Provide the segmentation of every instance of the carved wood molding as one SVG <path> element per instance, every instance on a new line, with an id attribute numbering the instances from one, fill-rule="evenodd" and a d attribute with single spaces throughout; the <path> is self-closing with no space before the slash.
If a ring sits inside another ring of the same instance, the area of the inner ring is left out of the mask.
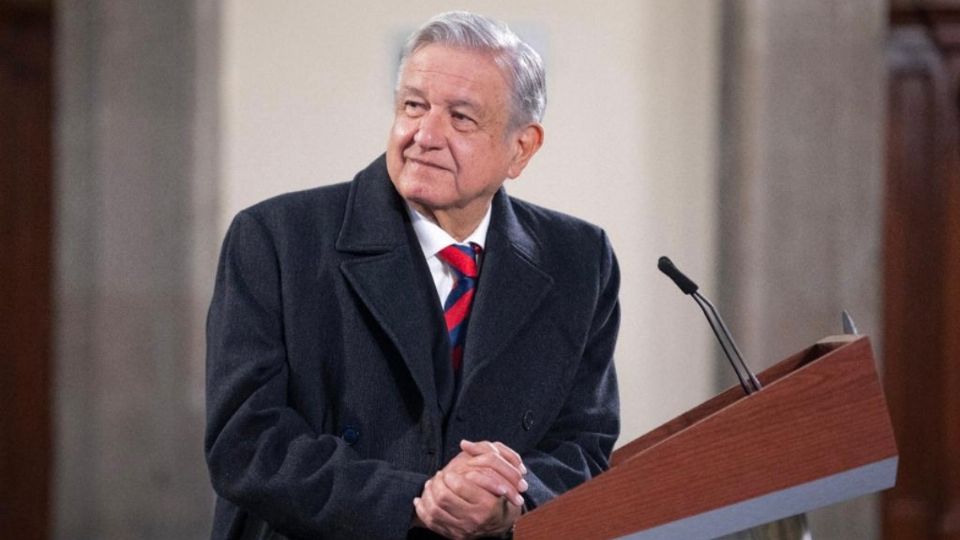
<path id="1" fill-rule="evenodd" d="M 960 14 L 960 2 L 893 2 L 888 47 L 889 92 L 887 146 L 887 179 L 884 287 L 886 386 L 901 449 L 901 474 L 896 488 L 884 495 L 884 538 L 960 539 L 960 361 L 960 225 Z"/>

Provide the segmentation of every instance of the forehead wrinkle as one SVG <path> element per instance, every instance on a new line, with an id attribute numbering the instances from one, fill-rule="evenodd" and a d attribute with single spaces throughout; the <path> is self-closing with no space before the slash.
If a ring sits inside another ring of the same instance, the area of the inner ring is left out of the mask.
<path id="1" fill-rule="evenodd" d="M 408 84 L 404 84 L 397 87 L 397 94 L 413 94 L 419 97 L 425 97 L 425 92 L 419 88 Z"/>
<path id="2" fill-rule="evenodd" d="M 471 109 L 478 110 L 482 108 L 481 101 L 467 97 L 458 96 L 443 100 L 443 104 L 449 108 L 456 107 L 467 107 Z M 416 86 L 408 84 L 402 84 L 398 89 L 398 94 L 403 95 L 414 95 L 423 98 L 427 98 L 428 92 Z M 477 94 L 476 90 L 470 89 L 463 89 L 466 93 Z"/>
<path id="3" fill-rule="evenodd" d="M 451 71 L 440 69 L 433 69 L 426 67 L 418 67 L 412 66 L 412 70 L 419 73 L 428 74 L 439 74 L 443 76 L 462 80 L 472 84 L 477 84 L 476 78 L 468 75 L 462 75 L 449 72 Z"/>
<path id="4" fill-rule="evenodd" d="M 401 68 L 398 74 L 398 84 L 410 71 L 433 72 L 464 79 L 475 83 L 477 79 L 472 79 L 467 75 L 458 75 L 439 69 L 435 66 L 438 62 L 433 57 L 423 58 L 423 52 L 428 51 L 446 50 L 453 54 L 464 54 L 488 61 L 492 63 L 500 79 L 509 93 L 513 92 L 514 82 L 509 65 L 503 61 L 501 52 L 478 49 L 467 46 L 460 46 L 437 42 L 439 43 L 426 43 L 409 52 L 407 56 L 401 59 Z"/>
<path id="5" fill-rule="evenodd" d="M 449 107 L 463 107 L 471 109 L 480 109 L 482 108 L 480 104 L 476 102 L 466 99 L 454 99 L 452 100 L 448 100 L 445 104 Z"/>
<path id="6" fill-rule="evenodd" d="M 422 71 L 438 71 L 433 66 L 435 60 L 424 60 L 422 57 L 418 59 L 416 57 L 417 53 L 430 49 L 447 50 L 454 54 L 464 54 L 489 61 L 492 63 L 504 84 L 510 89 L 513 85 L 513 80 L 508 65 L 503 61 L 501 52 L 496 51 L 492 51 L 466 46 L 460 46 L 442 43 L 428 43 L 412 51 L 409 57 L 410 63 L 410 67 Z M 418 67 L 413 67 L 417 64 L 421 65 Z M 466 76 L 462 78 L 470 78 Z"/>
<path id="7" fill-rule="evenodd" d="M 500 81 L 509 93 L 512 86 L 512 79 L 498 60 L 496 55 L 480 51 L 472 50 L 468 48 L 448 47 L 441 44 L 431 44 L 416 50 L 409 58 L 408 62 L 404 67 L 403 72 L 410 71 L 426 74 L 432 73 L 463 80 L 473 85 L 483 85 L 485 81 L 477 79 L 473 73 L 462 75 L 452 72 L 442 66 L 436 67 L 437 59 L 417 57 L 417 53 L 433 47 L 450 50 L 454 55 L 464 53 L 477 58 L 491 61 Z M 405 78 L 401 73 L 401 79 Z"/>
<path id="8" fill-rule="evenodd" d="M 466 94 L 468 97 L 456 97 L 455 99 L 468 103 L 475 103 L 478 101 L 470 98 L 484 93 L 484 82 L 468 76 L 463 76 L 439 70 L 416 69 L 415 70 L 420 77 L 412 77 L 412 82 L 409 78 L 404 82 L 403 86 L 413 88 L 417 88 L 418 93 L 425 94 L 428 92 L 421 87 L 429 89 L 431 87 L 445 87 L 448 91 L 452 89 L 455 94 L 462 95 Z M 437 74 L 446 79 L 454 79 L 454 81 L 446 80 L 439 80 L 426 75 Z M 420 84 L 416 86 L 410 85 L 411 82 Z M 456 84 L 456 81 L 462 81 L 463 84 Z"/>

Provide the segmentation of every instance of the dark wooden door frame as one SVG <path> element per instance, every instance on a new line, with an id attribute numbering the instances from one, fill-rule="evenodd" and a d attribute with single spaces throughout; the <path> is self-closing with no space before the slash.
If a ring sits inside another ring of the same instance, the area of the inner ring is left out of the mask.
<path id="1" fill-rule="evenodd" d="M 20 3 L 4 2 L 0 4 L 0 351 L 0 385 L 0 538 L 44 539 L 50 536 L 50 504 L 52 457 L 51 397 L 52 371 L 52 110 L 52 9 L 43 2 Z"/>
<path id="2" fill-rule="evenodd" d="M 883 495 L 883 530 L 885 539 L 960 540 L 960 106 L 960 4 L 940 3 L 938 9 L 926 10 L 922 1 L 892 11 L 888 48 L 889 83 L 884 248 L 884 337 L 885 385 L 901 455 L 897 486 Z"/>

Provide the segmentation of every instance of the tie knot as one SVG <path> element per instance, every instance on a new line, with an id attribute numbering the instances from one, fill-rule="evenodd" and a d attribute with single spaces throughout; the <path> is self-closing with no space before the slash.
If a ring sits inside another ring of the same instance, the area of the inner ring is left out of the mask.
<path id="1" fill-rule="evenodd" d="M 472 243 L 470 245 L 452 244 L 439 251 L 438 256 L 460 274 L 469 278 L 476 278 L 478 274 L 476 256 L 482 249 L 479 245 Z"/>

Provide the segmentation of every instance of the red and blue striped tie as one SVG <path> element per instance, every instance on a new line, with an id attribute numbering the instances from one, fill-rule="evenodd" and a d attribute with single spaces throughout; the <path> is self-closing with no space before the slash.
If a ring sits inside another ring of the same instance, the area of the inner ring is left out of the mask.
<path id="1" fill-rule="evenodd" d="M 446 247 L 437 254 L 441 260 L 449 265 L 455 275 L 455 281 L 453 287 L 444 304 L 444 316 L 450 339 L 452 364 L 455 375 L 459 373 L 462 365 L 464 344 L 471 306 L 477 284 L 478 270 L 476 259 L 482 248 L 478 245 L 471 243 L 470 246 L 455 244 Z"/>

